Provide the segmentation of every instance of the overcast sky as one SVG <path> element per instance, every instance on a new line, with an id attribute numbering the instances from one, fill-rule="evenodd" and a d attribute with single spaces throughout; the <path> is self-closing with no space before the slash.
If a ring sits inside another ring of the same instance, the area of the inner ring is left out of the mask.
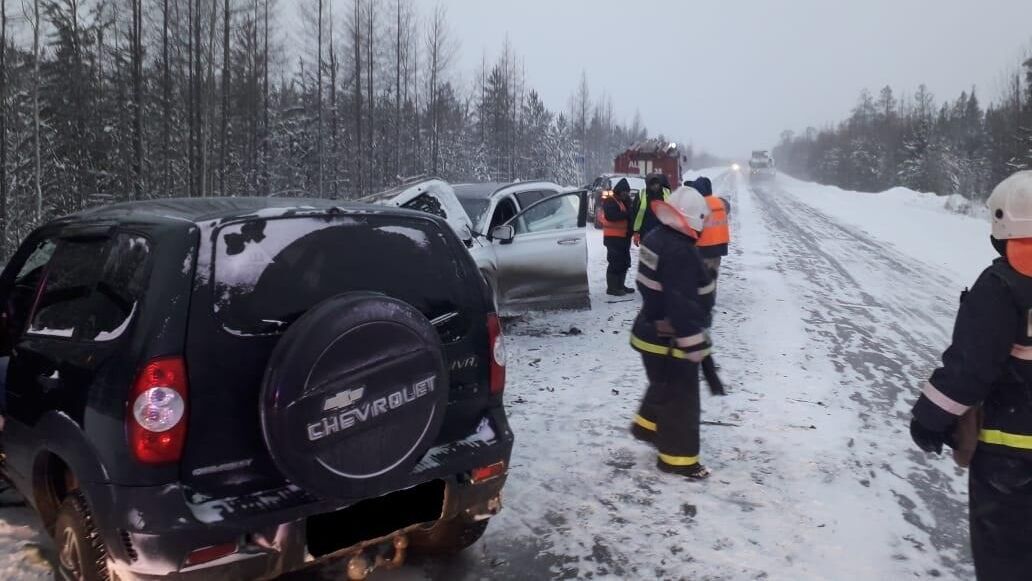
<path id="1" fill-rule="evenodd" d="M 529 80 L 552 108 L 564 108 L 584 69 L 594 90 L 611 94 L 618 115 L 630 121 L 637 109 L 651 132 L 691 141 L 697 146 L 728 156 L 746 155 L 750 149 L 773 146 L 783 128 L 797 130 L 841 120 L 851 109 L 861 88 L 875 92 L 886 84 L 910 93 L 923 81 L 938 98 L 954 98 L 975 83 L 984 99 L 998 94 L 1004 73 L 1016 66 L 1032 40 L 1032 0 L 737 0 L 730 2 L 683 0 L 445 0 L 453 33 L 460 43 L 455 72 L 468 82 L 486 50 L 489 60 L 497 56 L 507 34 L 526 64 Z M 433 8 L 431 0 L 415 0 L 424 15 Z"/>

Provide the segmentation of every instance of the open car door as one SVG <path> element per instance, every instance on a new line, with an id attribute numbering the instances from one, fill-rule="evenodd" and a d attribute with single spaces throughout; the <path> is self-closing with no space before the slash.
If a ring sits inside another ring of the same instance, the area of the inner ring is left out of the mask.
<path id="1" fill-rule="evenodd" d="M 497 292 L 499 303 L 507 308 L 516 309 L 538 306 L 561 308 L 585 308 L 590 306 L 587 270 L 588 258 L 585 227 L 587 214 L 587 190 L 574 190 L 546 197 L 530 205 L 503 225 L 492 230 L 491 237 L 497 257 Z"/>
<path id="2" fill-rule="evenodd" d="M 402 186 L 362 198 L 360 202 L 391 206 L 426 212 L 444 218 L 460 238 L 468 243 L 473 237 L 473 227 L 471 219 L 460 203 L 452 187 L 446 182 L 436 179 L 431 179 Z"/>

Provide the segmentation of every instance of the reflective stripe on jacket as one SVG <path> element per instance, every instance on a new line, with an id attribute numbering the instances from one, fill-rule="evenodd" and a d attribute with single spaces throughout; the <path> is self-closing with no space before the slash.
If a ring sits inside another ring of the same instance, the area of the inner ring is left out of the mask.
<path id="1" fill-rule="evenodd" d="M 690 353 L 709 352 L 710 344 L 705 330 L 709 327 L 713 298 L 713 286 L 692 239 L 666 226 L 660 226 L 651 231 L 642 242 L 639 254 L 639 268 L 636 280 L 644 302 L 632 329 L 631 346 L 639 352 L 688 359 Z"/>
<path id="2" fill-rule="evenodd" d="M 647 189 L 639 193 L 637 208 L 633 228 L 633 232 L 645 234 L 659 223 L 651 211 L 650 205 L 655 196 L 651 199 Z M 671 192 L 668 188 L 663 188 L 662 193 L 662 200 L 665 201 L 669 199 Z"/>

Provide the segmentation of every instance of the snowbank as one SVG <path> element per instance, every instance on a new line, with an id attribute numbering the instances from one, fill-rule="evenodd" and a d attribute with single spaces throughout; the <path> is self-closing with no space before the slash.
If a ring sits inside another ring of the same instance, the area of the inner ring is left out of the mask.
<path id="1" fill-rule="evenodd" d="M 682 175 L 682 181 L 694 180 L 701 176 L 704 176 L 709 178 L 715 183 L 719 177 L 728 172 L 728 167 L 724 166 L 718 166 L 720 167 L 715 167 L 699 169 L 693 169 L 685 170 Z"/>
<path id="2" fill-rule="evenodd" d="M 997 255 L 989 242 L 990 229 L 987 217 L 977 208 L 971 209 L 984 217 L 957 214 L 957 210 L 963 210 L 956 197 L 944 197 L 897 187 L 878 194 L 852 192 L 836 187 L 812 183 L 781 175 L 778 179 L 778 186 L 789 191 L 801 201 L 842 222 L 858 228 L 871 237 L 892 246 L 898 251 L 926 263 L 942 268 L 944 273 L 950 274 L 961 286 L 972 284 L 979 274 Z"/>

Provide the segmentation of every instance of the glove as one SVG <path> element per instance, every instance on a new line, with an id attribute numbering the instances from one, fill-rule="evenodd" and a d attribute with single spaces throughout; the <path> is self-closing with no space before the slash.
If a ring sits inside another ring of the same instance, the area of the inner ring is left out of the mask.
<path id="1" fill-rule="evenodd" d="M 632 239 L 635 247 L 639 247 L 640 245 L 640 234 L 638 233 L 634 233 Z"/>
<path id="2" fill-rule="evenodd" d="M 707 356 L 701 363 L 701 368 L 705 379 L 710 388 L 711 394 L 717 396 L 727 396 L 727 391 L 718 373 L 716 364 L 712 356 Z"/>
<path id="3" fill-rule="evenodd" d="M 912 419 L 910 425 L 910 433 L 913 440 L 919 448 L 928 453 L 941 454 L 943 445 L 950 442 L 950 434 L 946 431 L 937 431 L 928 429 L 915 419 Z"/>

